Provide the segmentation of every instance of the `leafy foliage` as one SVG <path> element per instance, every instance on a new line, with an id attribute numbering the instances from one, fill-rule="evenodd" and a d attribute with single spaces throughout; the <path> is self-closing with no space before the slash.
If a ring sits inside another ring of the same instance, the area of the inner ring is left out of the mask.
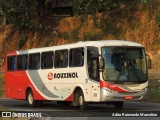
<path id="1" fill-rule="evenodd" d="M 76 42 L 80 39 L 78 35 L 79 35 L 79 29 L 75 29 L 77 28 L 73 29 L 70 33 L 70 34 L 71 41 L 72 39 L 75 43 Z"/>
<path id="2" fill-rule="evenodd" d="M 7 0 L 0 0 L 0 8 L 5 14 L 8 9 L 8 7 L 7 2 L 8 4 Z"/>
<path id="3" fill-rule="evenodd" d="M 15 0 L 11 1 L 5 0 L 0 0 L 0 7 L 2 10 L 4 14 L 7 18 L 7 20 L 9 24 L 13 24 L 19 27 L 20 28 L 27 29 L 29 29 L 27 28 L 32 29 L 33 27 L 32 28 L 33 21 L 36 17 L 38 13 L 38 9 L 37 8 L 38 4 L 36 0 Z"/>
<path id="4" fill-rule="evenodd" d="M 2 9 L 3 13 L 7 18 L 7 22 L 10 24 L 13 24 L 19 27 L 19 28 L 28 29 L 32 29 L 36 28 L 41 26 L 37 23 L 40 21 L 36 18 L 39 18 L 39 16 L 43 16 L 45 10 L 44 10 L 46 6 L 45 5 L 48 1 L 52 1 L 50 0 L 7 0 L 0 0 L 0 8 Z M 98 26 L 97 18 L 96 17 L 96 13 L 100 12 L 104 12 L 110 10 L 114 10 L 120 7 L 124 3 L 129 6 L 129 5 L 141 2 L 142 3 L 156 3 L 151 1 L 157 1 L 155 0 L 112 0 L 56 0 L 56 4 L 60 3 L 59 2 L 59 1 L 64 2 L 65 5 L 69 5 L 73 6 L 73 9 L 74 15 L 79 15 L 84 16 L 91 15 L 94 22 L 95 26 Z M 152 5 L 150 9 L 151 9 L 155 8 L 155 4 L 153 5 Z"/>
<path id="5" fill-rule="evenodd" d="M 98 12 L 103 11 L 105 11 L 118 6 L 118 0 L 68 0 L 72 3 L 74 12 L 75 15 L 93 15 Z"/>
<path id="6" fill-rule="evenodd" d="M 18 49 L 21 49 L 23 47 L 27 40 L 28 39 L 26 34 L 24 32 L 18 42 Z"/>

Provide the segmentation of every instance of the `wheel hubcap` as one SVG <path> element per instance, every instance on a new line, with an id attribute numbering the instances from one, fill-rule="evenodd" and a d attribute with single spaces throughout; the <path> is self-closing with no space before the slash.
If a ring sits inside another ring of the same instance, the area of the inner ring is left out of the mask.
<path id="1" fill-rule="evenodd" d="M 32 104 L 33 102 L 33 98 L 32 94 L 29 94 L 28 99 L 29 103 Z"/>
<path id="2" fill-rule="evenodd" d="M 81 95 L 79 98 L 79 104 L 82 105 L 83 105 L 83 97 Z"/>

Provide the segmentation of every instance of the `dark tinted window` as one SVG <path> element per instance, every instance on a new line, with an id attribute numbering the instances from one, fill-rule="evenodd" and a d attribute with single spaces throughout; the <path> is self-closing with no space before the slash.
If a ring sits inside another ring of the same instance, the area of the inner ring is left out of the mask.
<path id="1" fill-rule="evenodd" d="M 68 50 L 57 50 L 59 51 L 55 51 L 55 57 L 54 64 L 55 68 L 63 68 L 68 66 Z"/>
<path id="2" fill-rule="evenodd" d="M 51 52 L 43 52 L 41 56 L 41 68 L 44 69 L 48 69 L 53 68 L 53 51 L 49 51 Z"/>
<path id="3" fill-rule="evenodd" d="M 17 70 L 27 70 L 27 64 L 28 66 L 27 58 L 28 60 L 28 55 L 20 55 L 18 56 L 17 57 Z"/>
<path id="4" fill-rule="evenodd" d="M 33 53 L 35 54 L 30 54 L 29 57 L 29 69 L 32 70 L 36 70 L 40 68 L 40 53 Z"/>
<path id="5" fill-rule="evenodd" d="M 11 56 L 7 58 L 8 62 L 8 71 L 15 71 L 16 69 L 16 56 Z"/>
<path id="6" fill-rule="evenodd" d="M 70 52 L 70 67 L 74 67 L 83 66 L 84 62 L 84 49 L 82 48 L 74 48 L 76 49 L 71 49 Z"/>

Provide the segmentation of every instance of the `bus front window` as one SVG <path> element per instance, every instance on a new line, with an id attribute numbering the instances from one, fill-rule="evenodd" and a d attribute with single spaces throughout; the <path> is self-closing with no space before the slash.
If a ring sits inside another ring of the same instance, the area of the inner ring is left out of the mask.
<path id="1" fill-rule="evenodd" d="M 146 82 L 147 78 L 147 70 L 146 59 L 145 55 L 144 48 L 136 47 L 103 47 L 102 50 L 102 57 L 104 58 L 105 66 L 105 67 L 102 74 L 103 74 L 103 79 L 107 81 L 114 82 L 136 82 L 141 83 Z"/>

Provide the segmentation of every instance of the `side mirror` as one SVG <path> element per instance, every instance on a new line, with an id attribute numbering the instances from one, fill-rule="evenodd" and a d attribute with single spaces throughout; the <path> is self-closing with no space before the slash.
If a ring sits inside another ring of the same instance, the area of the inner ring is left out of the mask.
<path id="1" fill-rule="evenodd" d="M 147 64 L 149 65 L 147 65 L 149 70 L 150 69 L 152 68 L 151 59 L 146 60 L 148 61 Z"/>
<path id="2" fill-rule="evenodd" d="M 148 54 L 146 55 L 147 61 L 147 66 L 149 70 L 150 68 L 151 70 L 152 66 L 151 60 L 149 55 Z"/>
<path id="3" fill-rule="evenodd" d="M 100 69 L 104 69 L 105 68 L 104 59 L 102 58 L 100 58 L 99 65 Z"/>

